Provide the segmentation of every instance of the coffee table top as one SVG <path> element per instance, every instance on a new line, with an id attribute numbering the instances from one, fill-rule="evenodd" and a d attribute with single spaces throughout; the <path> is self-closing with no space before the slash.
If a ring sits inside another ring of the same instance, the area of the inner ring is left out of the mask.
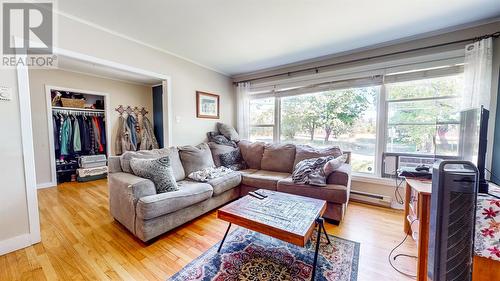
<path id="1" fill-rule="evenodd" d="M 273 237 L 303 247 L 312 234 L 315 225 L 315 221 L 318 217 L 322 216 L 326 209 L 326 201 L 290 194 L 260 189 L 258 193 L 267 195 L 268 197 L 264 199 L 259 199 L 249 195 L 243 197 L 219 209 L 216 216 L 221 219 L 241 226 Z"/>

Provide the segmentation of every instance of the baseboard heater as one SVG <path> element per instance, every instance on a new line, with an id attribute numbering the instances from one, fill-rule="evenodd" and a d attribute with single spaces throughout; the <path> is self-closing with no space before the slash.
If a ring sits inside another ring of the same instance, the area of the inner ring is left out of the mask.
<path id="1" fill-rule="evenodd" d="M 359 191 L 351 191 L 350 194 L 350 198 L 356 201 L 364 202 L 379 205 L 387 206 L 391 206 L 391 197 L 382 195 Z"/>

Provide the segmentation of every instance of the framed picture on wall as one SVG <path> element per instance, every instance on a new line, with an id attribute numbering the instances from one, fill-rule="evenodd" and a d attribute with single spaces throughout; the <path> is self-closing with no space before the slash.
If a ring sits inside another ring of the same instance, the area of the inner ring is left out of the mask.
<path id="1" fill-rule="evenodd" d="M 197 117 L 200 118 L 219 119 L 220 115 L 220 101 L 219 95 L 198 91 L 196 93 L 196 99 Z"/>

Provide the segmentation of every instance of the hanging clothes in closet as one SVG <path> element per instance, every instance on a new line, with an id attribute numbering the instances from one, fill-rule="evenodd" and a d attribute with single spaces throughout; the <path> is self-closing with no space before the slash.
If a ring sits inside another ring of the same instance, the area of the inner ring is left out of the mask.
<path id="1" fill-rule="evenodd" d="M 105 120 L 103 116 L 87 116 L 86 113 L 65 111 L 66 112 L 58 112 L 54 111 L 52 116 L 53 120 L 54 136 L 54 140 L 56 155 L 57 159 L 70 158 L 82 155 L 106 154 L 106 143 Z"/>

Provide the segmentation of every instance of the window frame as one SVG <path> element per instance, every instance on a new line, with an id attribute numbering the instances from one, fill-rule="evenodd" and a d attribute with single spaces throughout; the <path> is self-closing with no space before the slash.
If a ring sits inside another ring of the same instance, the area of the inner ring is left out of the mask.
<path id="1" fill-rule="evenodd" d="M 264 99 L 268 99 L 272 98 L 274 103 L 274 109 L 273 120 L 274 124 L 253 124 L 249 124 L 250 133 L 252 128 L 273 128 L 273 142 L 277 142 L 276 138 L 277 134 L 279 134 L 280 133 L 278 127 L 279 127 L 276 122 L 277 121 L 276 116 L 277 109 L 279 109 L 276 104 L 276 97 L 267 95 L 263 96 L 253 95 L 255 96 L 250 96 L 249 103 L 250 103 L 254 100 Z M 251 114 L 250 110 L 249 109 L 249 114 Z"/>
<path id="2" fill-rule="evenodd" d="M 385 104 L 385 112 L 384 129 L 385 131 L 383 140 L 383 148 L 382 152 L 380 156 L 381 159 L 379 163 L 383 164 L 383 157 L 382 153 L 410 154 L 419 157 L 419 156 L 426 157 L 430 156 L 445 157 L 459 157 L 457 156 L 443 155 L 428 153 L 416 153 L 400 152 L 388 151 L 388 130 L 389 126 L 414 125 L 420 125 L 424 126 L 429 125 L 461 125 L 460 121 L 451 121 L 428 123 L 423 122 L 407 123 L 389 123 L 389 105 L 392 103 L 408 102 L 417 101 L 415 102 L 424 101 L 428 101 L 447 100 L 460 98 L 460 95 L 437 96 L 433 97 L 413 98 L 391 99 L 387 99 L 387 92 L 386 85 L 393 83 L 399 83 L 409 81 L 416 81 L 428 79 L 433 79 L 453 76 L 463 74 L 463 67 L 459 66 L 449 67 L 455 71 L 444 72 L 447 74 L 437 74 L 434 76 L 426 76 L 418 77 L 413 79 L 409 79 L 401 81 L 396 81 L 382 84 L 384 88 Z M 441 72 L 443 70 L 439 69 L 437 70 Z"/>
<path id="3" fill-rule="evenodd" d="M 446 59 L 415 63 L 412 68 L 407 65 L 403 67 L 382 68 L 374 71 L 359 73 L 358 74 L 363 76 L 348 75 L 354 79 L 362 79 L 371 75 L 382 75 L 383 79 L 379 86 L 376 108 L 377 113 L 375 138 L 376 137 L 374 173 L 351 172 L 356 178 L 365 179 L 377 179 L 383 182 L 389 182 L 382 178 L 383 155 L 387 150 L 389 104 L 395 102 L 413 101 L 434 100 L 454 98 L 459 98 L 456 95 L 450 96 L 419 98 L 393 100 L 387 99 L 388 90 L 386 85 L 392 82 L 415 81 L 425 79 L 454 76 L 463 72 L 463 58 L 457 57 L 452 59 Z M 273 127 L 273 142 L 277 143 L 281 143 L 281 98 L 286 96 L 301 95 L 308 94 L 304 92 L 297 94 L 282 94 L 275 92 L 276 86 L 270 92 L 264 93 L 261 90 L 266 88 L 261 86 L 255 88 L 260 90 L 260 92 L 250 96 L 250 100 L 270 98 L 274 98 L 274 124 L 254 125 L 250 124 L 250 128 L 255 127 Z M 344 88 L 358 88 L 376 85 L 361 85 L 353 84 L 352 86 Z M 411 70 L 405 73 L 394 73 L 398 70 L 406 70 Z M 415 156 L 429 156 L 429 154 L 420 153 L 416 153 Z M 456 124 L 456 122 L 441 122 L 444 124 Z M 389 81 L 385 81 L 386 77 L 390 77 Z M 332 77 L 332 81 L 339 80 Z M 432 67 L 437 69 L 425 69 Z M 438 64 L 440 60 L 443 64 Z"/>

